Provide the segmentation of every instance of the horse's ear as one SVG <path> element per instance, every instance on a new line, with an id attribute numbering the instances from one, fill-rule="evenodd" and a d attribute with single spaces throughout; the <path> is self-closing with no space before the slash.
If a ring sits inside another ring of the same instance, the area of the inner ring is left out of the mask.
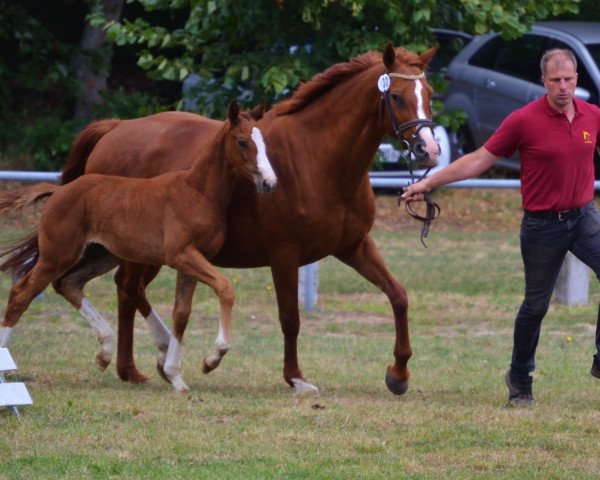
<path id="1" fill-rule="evenodd" d="M 232 125 L 236 125 L 238 121 L 239 112 L 240 112 L 239 106 L 236 100 L 232 100 L 230 104 L 228 110 L 228 118 L 230 122 Z"/>
<path id="2" fill-rule="evenodd" d="M 393 66 L 395 62 L 396 56 L 395 50 L 391 42 L 386 45 L 386 46 L 383 52 L 383 57 L 384 65 L 385 65 L 387 69 L 392 69 Z"/>
<path id="3" fill-rule="evenodd" d="M 260 104 L 253 108 L 250 112 L 251 117 L 255 120 L 257 121 L 261 119 L 263 117 L 266 106 L 266 101 L 263 99 Z"/>
<path id="4" fill-rule="evenodd" d="M 439 46 L 439 44 L 436 44 L 435 46 L 420 55 L 419 56 L 420 60 L 426 65 L 429 65 L 431 61 Z"/>

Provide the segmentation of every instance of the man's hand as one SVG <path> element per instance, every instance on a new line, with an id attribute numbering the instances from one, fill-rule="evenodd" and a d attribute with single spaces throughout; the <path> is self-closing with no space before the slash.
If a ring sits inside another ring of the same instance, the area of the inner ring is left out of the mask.
<path id="1" fill-rule="evenodd" d="M 416 183 L 410 185 L 404 188 L 404 192 L 400 197 L 407 202 L 423 201 L 425 198 L 425 194 L 432 190 L 427 186 L 426 182 L 422 180 Z"/>

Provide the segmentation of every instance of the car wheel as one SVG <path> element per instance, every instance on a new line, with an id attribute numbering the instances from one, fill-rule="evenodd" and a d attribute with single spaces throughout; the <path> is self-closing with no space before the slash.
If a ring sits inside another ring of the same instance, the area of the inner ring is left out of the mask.
<path id="1" fill-rule="evenodd" d="M 471 132 L 467 125 L 462 125 L 457 132 L 450 132 L 450 160 L 454 161 L 466 154 L 472 152 L 476 149 Z"/>

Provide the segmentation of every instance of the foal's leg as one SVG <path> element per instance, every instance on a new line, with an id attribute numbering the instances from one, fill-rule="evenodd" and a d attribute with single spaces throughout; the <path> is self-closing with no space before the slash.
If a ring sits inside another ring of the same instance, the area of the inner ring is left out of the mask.
<path id="1" fill-rule="evenodd" d="M 387 367 L 386 380 L 386 385 L 391 392 L 398 395 L 404 394 L 408 387 L 409 372 L 407 365 L 412 353 L 409 337 L 407 311 L 408 313 L 408 299 L 406 291 L 389 272 L 381 255 L 373 240 L 368 235 L 363 241 L 354 247 L 350 248 L 335 256 L 340 260 L 353 268 L 365 278 L 384 292 L 389 300 L 393 309 L 396 331 L 396 338 L 394 350 L 395 363 Z"/>
<path id="2" fill-rule="evenodd" d="M 2 324 L 0 328 L 0 347 L 4 348 L 8 348 L 14 328 L 22 315 L 27 309 L 34 298 L 44 291 L 47 286 L 73 263 L 66 259 L 61 259 L 55 262 L 47 262 L 41 257 L 31 271 L 15 283 L 11 288 Z"/>
<path id="3" fill-rule="evenodd" d="M 222 358 L 231 347 L 231 313 L 235 297 L 234 289 L 230 281 L 213 266 L 196 248 L 189 246 L 177 255 L 171 265 L 178 270 L 177 294 L 174 310 L 174 317 L 173 336 L 170 343 L 164 368 L 165 373 L 178 391 L 186 391 L 187 387 L 181 379 L 181 370 L 180 361 L 182 337 L 191 309 L 191 305 L 195 284 L 192 280 L 199 281 L 211 287 L 219 298 L 220 306 L 220 327 L 216 345 L 216 353 L 205 359 L 204 364 L 208 365 L 209 371 L 217 366 Z"/>
<path id="4" fill-rule="evenodd" d="M 122 380 L 134 383 L 142 383 L 151 379 L 136 369 L 133 353 L 133 328 L 136 308 L 146 320 L 160 353 L 157 368 L 162 377 L 166 379 L 162 370 L 167 352 L 171 334 L 158 315 L 151 307 L 145 295 L 145 287 L 159 273 L 160 267 L 153 267 L 127 262 L 122 262 L 115 275 L 115 282 L 117 286 L 118 300 L 118 338 L 117 361 L 117 373 Z"/>
<path id="5" fill-rule="evenodd" d="M 284 364 L 283 373 L 285 381 L 298 393 L 307 393 L 319 394 L 318 387 L 306 381 L 299 366 L 297 354 L 297 340 L 300 328 L 300 319 L 298 301 L 298 274 L 299 262 L 293 261 L 294 255 L 287 252 L 280 252 L 270 259 L 272 276 L 276 292 L 279 314 L 279 318 L 284 338 Z"/>
<path id="6" fill-rule="evenodd" d="M 53 282 L 53 289 L 73 305 L 92 327 L 101 345 L 101 350 L 96 357 L 96 363 L 101 370 L 105 370 L 112 358 L 115 334 L 111 326 L 96 310 L 86 297 L 83 291 L 84 286 L 91 280 L 111 270 L 118 265 L 118 259 L 99 245 L 92 245 L 86 249 L 85 254 L 78 263 L 61 277 Z"/>

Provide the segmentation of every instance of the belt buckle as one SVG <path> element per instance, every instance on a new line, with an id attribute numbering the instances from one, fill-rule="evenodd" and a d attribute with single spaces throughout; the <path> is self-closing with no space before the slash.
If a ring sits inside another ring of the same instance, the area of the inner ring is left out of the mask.
<path id="1" fill-rule="evenodd" d="M 564 221 L 568 220 L 571 216 L 572 212 L 572 210 L 567 210 L 563 211 L 559 211 L 558 214 L 558 220 L 560 221 Z"/>

